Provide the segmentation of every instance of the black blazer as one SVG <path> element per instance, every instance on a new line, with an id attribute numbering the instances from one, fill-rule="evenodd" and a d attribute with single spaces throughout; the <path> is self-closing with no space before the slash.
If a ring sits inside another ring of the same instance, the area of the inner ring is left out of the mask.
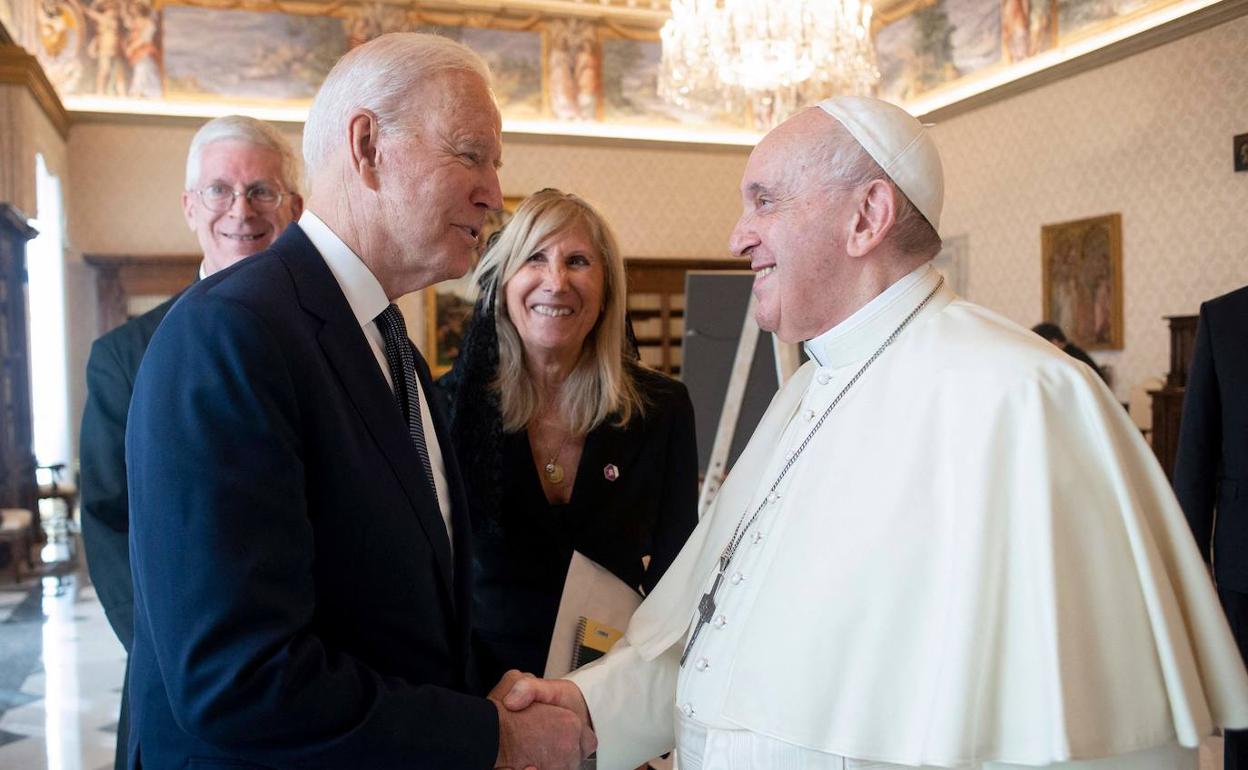
<path id="1" fill-rule="evenodd" d="M 1175 490 L 1205 560 L 1213 559 L 1218 587 L 1248 594 L 1248 286 L 1202 304 L 1192 365 L 1188 376 L 1174 477 Z"/>
<path id="2" fill-rule="evenodd" d="M 625 427 L 616 427 L 609 420 L 587 434 L 569 504 L 551 506 L 544 497 L 525 432 L 504 437 L 501 455 L 503 499 L 497 512 L 472 510 L 473 516 L 491 516 L 493 521 L 475 523 L 477 533 L 477 563 L 474 604 L 477 661 L 485 681 L 497 680 L 509 667 L 542 673 L 572 551 L 578 551 L 602 565 L 631 587 L 649 593 L 668 568 L 697 524 L 697 454 L 692 404 L 684 385 L 659 373 L 635 367 L 636 382 L 648 405 L 643 417 L 636 417 Z M 649 556 L 649 567 L 643 569 L 642 556 Z"/>
<path id="3" fill-rule="evenodd" d="M 134 383 L 144 352 L 161 321 L 182 292 L 172 298 L 100 337 L 92 346 L 85 373 L 88 392 L 81 428 L 80 449 L 80 504 L 81 526 L 89 573 L 105 615 L 128 655 L 133 643 L 133 594 L 128 542 L 129 529 L 127 483 L 125 460 L 125 430 Z M 115 767 L 125 768 L 129 722 L 129 690 L 123 686 L 119 715 Z"/>
<path id="4" fill-rule="evenodd" d="M 87 397 L 82 420 L 80 439 L 80 506 L 82 531 L 90 576 L 109 623 L 127 651 L 131 648 L 133 633 L 133 596 L 128 546 L 129 525 L 125 457 L 125 430 L 134 383 L 143 355 L 159 324 L 179 297 L 180 293 L 155 308 L 106 333 L 93 343 L 86 367 Z"/>
<path id="5" fill-rule="evenodd" d="M 130 670 L 132 767 L 146 767 L 491 768 L 497 753 L 498 714 L 490 701 L 465 694 L 471 530 L 458 469 L 451 452 L 444 452 L 453 507 L 454 551 L 398 406 L 360 327 L 333 276 L 303 231 L 293 224 L 270 249 L 195 284 L 171 310 L 153 338 L 138 374 L 127 432 L 136 628 Z M 443 416 L 430 399 L 440 445 L 450 447 Z M 427 368 L 416 356 L 423 390 L 432 387 Z"/>

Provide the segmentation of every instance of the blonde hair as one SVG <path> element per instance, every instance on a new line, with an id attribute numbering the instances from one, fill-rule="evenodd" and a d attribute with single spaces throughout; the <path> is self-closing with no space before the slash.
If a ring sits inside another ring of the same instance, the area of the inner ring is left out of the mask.
<path id="1" fill-rule="evenodd" d="M 604 266 L 603 308 L 598 320 L 585 339 L 580 356 L 563 385 L 556 409 L 568 419 L 568 426 L 574 435 L 582 435 L 599 426 L 612 414 L 619 415 L 615 425 L 624 426 L 636 415 L 644 413 L 644 404 L 626 352 L 626 277 L 616 240 L 605 220 L 580 197 L 548 188 L 526 198 L 479 263 L 474 277 L 494 315 L 499 347 L 498 374 L 492 386 L 498 395 L 503 426 L 506 432 L 515 432 L 530 424 L 543 406 L 543 397 L 525 368 L 523 343 L 507 312 L 504 288 L 531 255 L 551 238 L 576 227 L 583 228 Z"/>

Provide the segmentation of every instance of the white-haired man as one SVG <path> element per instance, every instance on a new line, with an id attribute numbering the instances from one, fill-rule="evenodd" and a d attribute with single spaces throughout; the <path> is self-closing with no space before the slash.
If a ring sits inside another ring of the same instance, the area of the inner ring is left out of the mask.
<path id="1" fill-rule="evenodd" d="M 172 309 L 153 338 L 139 374 L 127 433 L 136 613 L 131 672 L 131 755 L 148 766 L 391 768 L 575 767 L 594 739 L 576 715 L 559 707 L 517 715 L 468 692 L 470 529 L 461 482 L 426 366 L 408 339 L 394 298 L 467 271 L 486 215 L 503 204 L 498 180 L 501 122 L 482 59 L 458 43 L 428 35 L 396 32 L 351 50 L 331 71 L 311 107 L 303 138 L 308 194 L 305 214 L 267 250 L 231 271 L 199 281 Z"/>
<path id="2" fill-rule="evenodd" d="M 600 741 L 599 768 L 623 768 L 677 745 L 681 767 L 892 768 L 898 767 L 1195 770 L 1197 742 L 1215 726 L 1248 724 L 1248 680 L 1173 496 L 1148 447 L 1096 375 L 1016 324 L 956 297 L 928 262 L 937 252 L 944 179 L 936 147 L 923 126 L 899 108 L 870 98 L 837 97 L 793 117 L 768 135 L 750 156 L 741 188 L 744 210 L 731 238 L 732 251 L 751 262 L 760 325 L 788 341 L 804 340 L 811 359 L 778 393 L 704 520 L 609 655 L 558 683 L 524 678 L 504 701 L 516 709 L 536 698 L 587 710 Z"/>
<path id="3" fill-rule="evenodd" d="M 80 446 L 82 530 L 92 582 L 112 628 L 129 653 L 133 632 L 133 594 L 128 547 L 129 518 L 124 444 L 126 423 L 136 374 L 151 337 L 180 294 L 98 338 L 91 348 L 86 374 L 88 394 L 83 416 Z M 188 226 L 196 234 L 202 250 L 201 277 L 221 270 L 268 247 L 302 211 L 297 165 L 289 143 L 273 126 L 249 117 L 233 115 L 210 120 L 196 132 L 189 149 L 182 203 Z M 128 727 L 127 691 L 123 686 L 115 767 L 124 768 Z"/>

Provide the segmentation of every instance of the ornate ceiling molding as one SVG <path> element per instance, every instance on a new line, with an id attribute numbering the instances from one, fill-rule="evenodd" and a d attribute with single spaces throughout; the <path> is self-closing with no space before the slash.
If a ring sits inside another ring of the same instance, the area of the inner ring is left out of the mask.
<path id="1" fill-rule="evenodd" d="M 401 0 L 374 0 L 370 2 L 356 2 L 352 0 L 333 0 L 326 2 L 311 0 L 160 0 L 155 6 L 186 5 L 219 10 L 240 10 L 348 18 L 365 9 L 406 17 L 408 23 L 463 25 L 525 30 L 547 17 L 572 17 L 593 19 L 628 27 L 656 30 L 670 17 L 670 0 L 427 0 L 418 4 Z"/>
<path id="2" fill-rule="evenodd" d="M 70 118 L 54 89 L 35 57 L 19 46 L 9 42 L 0 45 L 0 84 L 10 84 L 25 87 L 63 139 L 68 139 Z"/>

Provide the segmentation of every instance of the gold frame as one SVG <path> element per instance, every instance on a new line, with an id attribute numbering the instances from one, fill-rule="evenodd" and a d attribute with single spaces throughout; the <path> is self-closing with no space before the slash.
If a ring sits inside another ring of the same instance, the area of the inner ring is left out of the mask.
<path id="1" fill-rule="evenodd" d="M 438 305 L 440 297 L 450 297 L 463 302 L 469 301 L 471 276 L 476 265 L 474 264 L 463 277 L 424 288 L 423 301 L 425 312 L 425 321 L 424 344 L 422 348 L 433 376 L 438 377 L 450 370 L 453 364 L 453 357 L 445 357 L 439 347 Z M 484 244 L 489 235 L 505 224 L 525 196 L 504 196 L 504 205 L 502 211 L 491 216 L 481 234 L 481 243 Z"/>
<path id="2" fill-rule="evenodd" d="M 1059 324 L 1071 342 L 1091 350 L 1121 350 L 1124 346 L 1122 243 L 1121 213 L 1041 226 L 1043 295 L 1042 314 L 1044 320 Z"/>

